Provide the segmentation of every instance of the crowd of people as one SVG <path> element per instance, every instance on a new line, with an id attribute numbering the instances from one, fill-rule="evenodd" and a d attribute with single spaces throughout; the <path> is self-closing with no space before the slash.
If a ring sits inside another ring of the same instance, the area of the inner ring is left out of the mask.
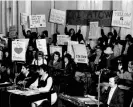
<path id="1" fill-rule="evenodd" d="M 56 51 L 52 54 L 45 55 L 37 49 L 36 43 L 36 39 L 47 39 L 48 35 L 48 31 L 46 30 L 39 34 L 38 31 L 32 33 L 29 29 L 26 33 L 23 25 L 22 28 L 23 34 L 25 38 L 29 38 L 29 42 L 26 53 L 26 61 L 24 62 L 15 63 L 11 61 L 11 39 L 8 40 L 8 47 L 2 49 L 3 57 L 0 63 L 0 83 L 7 82 L 12 82 L 13 84 L 15 78 L 15 83 L 20 86 L 22 85 L 27 88 L 34 89 L 41 91 L 51 91 L 52 99 L 52 103 L 53 105 L 56 101 L 58 93 L 62 93 L 74 96 L 83 96 L 86 94 L 97 95 L 98 75 L 103 68 L 105 70 L 102 75 L 101 82 L 110 82 L 111 84 L 112 79 L 109 80 L 111 74 L 116 75 L 119 79 L 126 80 L 133 82 L 133 38 L 129 33 L 126 37 L 125 40 L 121 40 L 119 35 L 116 30 L 105 35 L 103 26 L 101 29 L 101 37 L 97 39 L 97 43 L 95 47 L 91 48 L 90 44 L 86 44 L 85 40 L 81 32 L 81 26 L 76 34 L 72 27 L 68 32 L 67 26 L 65 26 L 65 34 L 70 36 L 72 41 L 78 41 L 79 44 L 85 44 L 87 52 L 88 58 L 88 64 L 79 63 L 75 63 L 75 62 L 71 55 L 67 53 L 66 46 L 62 46 L 64 50 L 61 57 L 60 53 Z M 53 41 L 47 44 L 49 50 L 49 45 L 57 45 L 57 35 L 60 34 L 57 28 L 57 32 L 53 36 Z M 32 107 L 39 106 L 44 100 L 33 102 Z M 121 103 L 120 106 L 109 106 L 112 107 L 123 107 L 123 100 L 116 102 Z M 15 70 L 14 66 L 17 66 L 17 71 Z M 109 101 L 105 102 L 109 105 Z M 18 73 L 17 76 L 14 74 Z"/>

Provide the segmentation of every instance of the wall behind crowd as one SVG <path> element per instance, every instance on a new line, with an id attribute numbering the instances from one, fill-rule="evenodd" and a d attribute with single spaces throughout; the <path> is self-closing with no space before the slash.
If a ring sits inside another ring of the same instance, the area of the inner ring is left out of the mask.
<path id="1" fill-rule="evenodd" d="M 39 28 L 39 33 L 44 30 L 48 30 L 49 34 L 49 38 L 55 31 L 56 25 L 52 23 L 48 22 L 49 14 L 51 8 L 53 8 L 61 10 L 100 10 L 98 9 L 105 10 L 120 10 L 131 11 L 133 6 L 133 1 L 128 1 L 123 0 L 119 1 L 114 1 L 96 0 L 85 0 L 81 2 L 82 1 L 59 1 L 55 0 L 43 1 L 33 1 L 29 0 L 27 1 L 0 1 L 0 33 L 4 33 L 4 34 L 9 30 L 9 26 L 16 24 L 18 28 L 19 38 L 23 38 L 22 31 L 20 24 L 20 13 L 35 14 L 45 14 L 46 16 L 47 24 L 46 22 L 47 26 L 46 28 Z M 129 29 L 122 28 L 121 33 L 122 38 L 124 38 L 126 34 L 131 33 L 129 34 L 133 34 L 133 30 Z M 84 37 L 89 34 L 88 33 L 87 30 L 89 29 L 83 26 L 81 29 Z M 59 30 L 61 34 L 64 34 L 64 26 L 62 25 L 58 25 Z M 106 35 L 108 31 L 112 29 L 108 27 L 104 27 Z M 79 29 L 75 26 L 68 26 L 68 28 L 74 28 L 75 30 Z M 119 30 L 118 26 L 116 29 Z M 33 31 L 35 30 L 34 28 Z M 101 8 L 98 8 L 99 7 Z"/>

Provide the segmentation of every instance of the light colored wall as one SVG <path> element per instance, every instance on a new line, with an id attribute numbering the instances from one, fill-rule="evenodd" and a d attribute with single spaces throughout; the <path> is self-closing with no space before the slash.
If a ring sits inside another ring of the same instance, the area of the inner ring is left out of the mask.
<path id="1" fill-rule="evenodd" d="M 71 10 L 76 10 L 76 1 L 55 1 L 55 9 L 64 10 L 62 11 Z M 64 34 L 64 27 L 66 26 L 62 25 L 58 25 L 59 31 L 61 34 Z M 76 32 L 76 26 L 69 25 L 68 27 L 68 31 L 70 28 L 74 28 Z"/>
<path id="2" fill-rule="evenodd" d="M 32 8 L 31 13 L 32 15 L 39 14 L 45 14 L 46 18 L 46 27 L 44 28 L 38 28 L 39 33 L 40 33 L 44 30 L 48 30 L 49 36 L 51 36 L 51 23 L 48 22 L 50 9 L 51 9 L 51 1 L 32 1 L 31 8 Z M 37 31 L 34 29 L 32 29 L 32 31 Z"/>
<path id="3" fill-rule="evenodd" d="M 2 17 L 0 17 L 0 33 L 2 33 Z M 2 16 L 2 1 L 0 1 L 0 16 Z"/>

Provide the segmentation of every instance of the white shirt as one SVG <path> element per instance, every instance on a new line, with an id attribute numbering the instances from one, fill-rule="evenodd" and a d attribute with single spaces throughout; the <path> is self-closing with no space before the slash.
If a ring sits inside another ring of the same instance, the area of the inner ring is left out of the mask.
<path id="1" fill-rule="evenodd" d="M 107 104 L 109 105 L 113 95 L 115 90 L 117 87 L 116 85 L 115 87 L 111 88 L 110 92 L 109 93 Z"/>
<path id="2" fill-rule="evenodd" d="M 33 66 L 34 64 L 37 65 L 47 64 L 47 61 L 45 59 L 37 60 L 34 59 L 32 63 Z"/>

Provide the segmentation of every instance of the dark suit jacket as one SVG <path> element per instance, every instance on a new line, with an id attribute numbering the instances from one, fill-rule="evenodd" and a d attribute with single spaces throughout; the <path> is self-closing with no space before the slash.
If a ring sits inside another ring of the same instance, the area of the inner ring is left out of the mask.
<path id="1" fill-rule="evenodd" d="M 124 107 L 124 93 L 119 87 L 115 88 L 117 89 L 115 90 L 109 105 L 107 105 L 108 97 L 109 93 L 111 88 L 109 87 L 107 91 L 102 95 L 101 100 L 104 104 L 104 107 Z"/>
<path id="2" fill-rule="evenodd" d="M 29 74 L 26 76 L 21 71 L 20 75 L 18 75 L 17 79 L 16 79 L 16 82 L 18 84 L 19 81 L 24 81 L 24 80 L 28 82 L 26 84 L 25 87 L 29 87 L 37 78 L 38 77 L 38 73 L 31 73 L 30 71 Z M 30 78 L 28 79 L 28 78 Z M 26 78 L 27 78 L 27 79 Z M 26 80 L 25 79 L 26 79 Z"/>

